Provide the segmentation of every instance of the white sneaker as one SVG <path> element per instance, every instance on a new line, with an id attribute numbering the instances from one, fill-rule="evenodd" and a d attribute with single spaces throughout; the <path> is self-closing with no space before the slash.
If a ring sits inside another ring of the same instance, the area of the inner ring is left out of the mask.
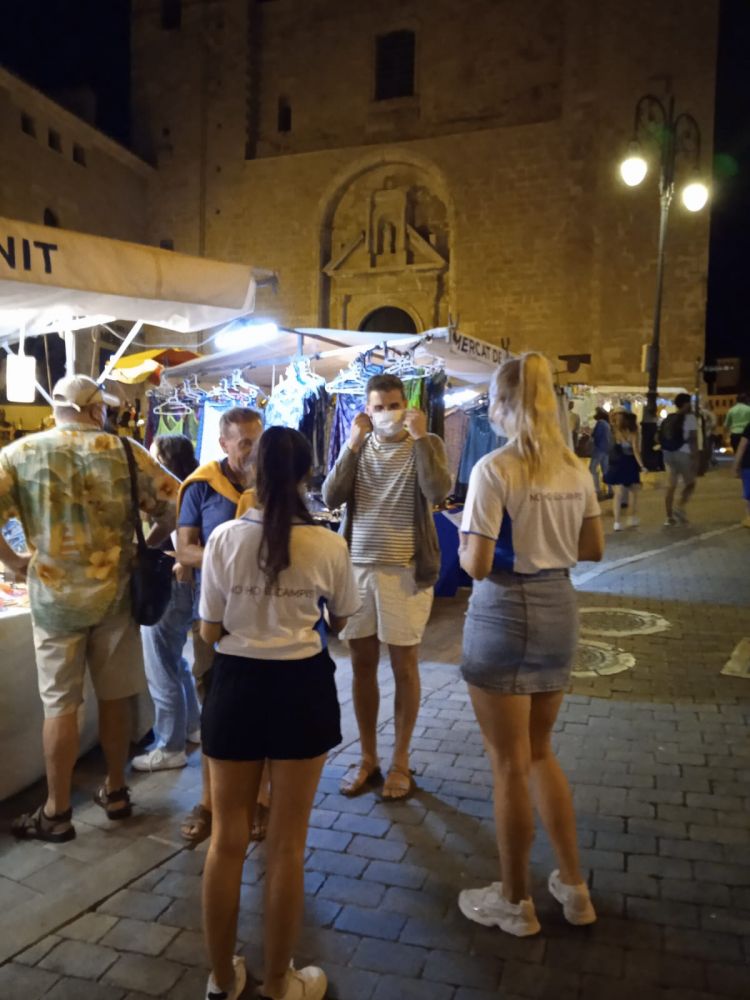
<path id="1" fill-rule="evenodd" d="M 297 971 L 292 964 L 287 975 L 284 994 L 277 998 L 272 998 L 260 992 L 260 987 L 257 995 L 259 1000 L 322 1000 L 327 990 L 328 983 L 326 975 L 320 967 L 308 966 Z"/>
<path id="2" fill-rule="evenodd" d="M 156 748 L 146 753 L 135 757 L 131 761 L 134 770 L 147 772 L 152 771 L 181 768 L 186 766 L 187 758 L 184 751 L 168 751 L 162 748 Z"/>
<path id="3" fill-rule="evenodd" d="M 192 731 L 187 734 L 187 742 L 194 744 L 201 745 L 201 731 L 200 727 L 193 731 Z"/>
<path id="4" fill-rule="evenodd" d="M 213 973 L 210 974 L 206 989 L 205 1000 L 238 1000 L 245 988 L 247 980 L 247 976 L 244 957 L 239 956 L 233 956 L 234 980 L 232 987 L 229 991 L 223 991 L 219 989 L 214 980 Z"/>
<path id="5" fill-rule="evenodd" d="M 591 924 L 597 920 L 596 912 L 590 898 L 588 887 L 584 882 L 577 885 L 568 885 L 561 882 L 559 870 L 554 870 L 549 877 L 548 886 L 551 895 L 562 905 L 565 919 L 571 924 L 579 926 Z"/>
<path id="6" fill-rule="evenodd" d="M 502 891 L 502 883 L 496 882 L 484 888 L 463 891 L 459 894 L 458 903 L 460 910 L 467 918 L 484 926 L 497 926 L 507 933 L 520 937 L 536 934 L 541 928 L 536 916 L 533 902 L 530 898 L 515 904 L 506 899 Z"/>
<path id="7" fill-rule="evenodd" d="M 628 520 L 628 527 L 638 527 L 640 524 L 640 519 L 636 516 L 630 516 Z"/>
<path id="8" fill-rule="evenodd" d="M 613 527 L 615 532 L 618 532 L 624 530 L 624 526 L 621 522 L 617 521 L 615 521 Z"/>

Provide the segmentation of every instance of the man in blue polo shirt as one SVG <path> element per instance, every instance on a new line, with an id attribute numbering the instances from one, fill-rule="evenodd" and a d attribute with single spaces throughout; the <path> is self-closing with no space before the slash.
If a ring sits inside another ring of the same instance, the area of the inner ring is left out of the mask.
<path id="1" fill-rule="evenodd" d="M 209 684 L 214 655 L 214 649 L 202 640 L 199 633 L 198 610 L 200 591 L 200 575 L 206 543 L 216 527 L 236 517 L 253 504 L 253 456 L 256 444 L 263 431 L 262 419 L 256 411 L 248 408 L 235 407 L 224 412 L 220 420 L 220 444 L 226 456 L 221 462 L 214 461 L 201 466 L 184 481 L 180 490 L 177 521 L 177 558 L 182 567 L 194 570 L 195 578 L 195 593 L 193 635 L 194 663 L 193 670 L 199 695 L 202 701 Z M 182 828 L 184 838 L 196 844 L 210 835 L 211 821 L 209 771 L 204 757 L 202 801 L 189 813 Z"/>

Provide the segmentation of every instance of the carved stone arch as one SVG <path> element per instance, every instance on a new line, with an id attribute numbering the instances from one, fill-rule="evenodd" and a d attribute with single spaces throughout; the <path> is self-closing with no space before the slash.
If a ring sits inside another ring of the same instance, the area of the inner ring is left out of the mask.
<path id="1" fill-rule="evenodd" d="M 434 164 L 410 152 L 394 149 L 367 156 L 333 179 L 320 202 L 320 322 L 323 326 L 354 329 L 371 310 L 389 305 L 406 310 L 420 330 L 447 323 L 451 310 L 451 255 L 453 210 L 443 175 Z"/>

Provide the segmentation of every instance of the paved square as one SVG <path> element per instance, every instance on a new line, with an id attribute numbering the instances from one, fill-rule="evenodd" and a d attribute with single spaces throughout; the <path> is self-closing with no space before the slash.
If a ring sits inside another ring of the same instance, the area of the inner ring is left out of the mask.
<path id="1" fill-rule="evenodd" d="M 345 740 L 325 769 L 312 819 L 306 864 L 307 904 L 296 964 L 315 960 L 329 972 L 331 998 L 342 1000 L 486 1000 L 491 997 L 599 1000 L 712 1000 L 750 997 L 750 680 L 721 676 L 720 670 L 741 638 L 750 635 L 750 532 L 737 526 L 741 511 L 736 484 L 723 469 L 700 481 L 691 527 L 664 529 L 659 489 L 644 491 L 641 529 L 609 536 L 606 563 L 575 570 L 580 607 L 602 609 L 588 620 L 611 632 L 637 628 L 637 620 L 608 612 L 623 608 L 662 616 L 669 623 L 664 631 L 585 637 L 621 650 L 630 666 L 616 674 L 589 669 L 576 679 L 556 725 L 555 744 L 574 789 L 584 864 L 600 920 L 587 930 L 568 927 L 545 888 L 554 857 L 540 830 L 532 854 L 535 903 L 544 929 L 537 938 L 521 940 L 469 923 L 456 909 L 457 892 L 498 879 L 489 769 L 458 667 L 465 595 L 437 602 L 424 651 L 422 708 L 415 736 L 413 763 L 420 792 L 406 804 L 384 804 L 373 793 L 351 801 L 338 794 L 338 781 L 357 751 L 345 647 L 336 645 Z M 16 942 L 0 967 L 1 1000 L 201 998 L 205 987 L 206 961 L 200 931 L 200 875 L 206 850 L 182 851 L 178 833 L 180 814 L 195 803 L 201 777 L 196 753 L 184 771 L 131 776 L 138 815 L 123 825 L 110 824 L 90 802 L 100 764 L 95 753 L 79 763 L 76 779 L 77 841 L 57 847 L 11 843 L 6 824 L 17 811 L 39 801 L 39 787 L 0 805 L 0 942 Z M 251 849 L 243 878 L 240 937 L 251 970 L 259 974 L 264 847 Z M 384 663 L 380 745 L 386 762 L 393 743 L 391 683 Z"/>

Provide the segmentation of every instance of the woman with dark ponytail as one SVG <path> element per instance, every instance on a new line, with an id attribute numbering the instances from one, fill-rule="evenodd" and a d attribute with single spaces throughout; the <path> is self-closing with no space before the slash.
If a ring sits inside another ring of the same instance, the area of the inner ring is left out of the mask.
<path id="1" fill-rule="evenodd" d="M 203 893 L 204 928 L 212 969 L 205 995 L 213 1000 L 237 1000 L 247 983 L 243 959 L 234 955 L 242 871 L 253 819 L 246 804 L 255 802 L 265 759 L 269 761 L 273 792 L 270 809 L 265 889 L 264 978 L 257 996 L 274 1000 L 320 1000 L 326 993 L 326 975 L 315 966 L 296 971 L 290 963 L 303 907 L 303 863 L 309 815 L 327 753 L 341 741 L 339 708 L 334 678 L 335 667 L 326 647 L 325 604 L 331 629 L 338 632 L 360 603 L 344 538 L 314 524 L 301 496 L 311 467 L 311 448 L 300 432 L 276 426 L 263 433 L 258 446 L 257 493 L 259 507 L 213 530 L 204 555 L 200 611 L 202 637 L 216 648 L 213 682 L 203 708 L 202 739 L 211 774 L 213 830 L 204 872 Z"/>

